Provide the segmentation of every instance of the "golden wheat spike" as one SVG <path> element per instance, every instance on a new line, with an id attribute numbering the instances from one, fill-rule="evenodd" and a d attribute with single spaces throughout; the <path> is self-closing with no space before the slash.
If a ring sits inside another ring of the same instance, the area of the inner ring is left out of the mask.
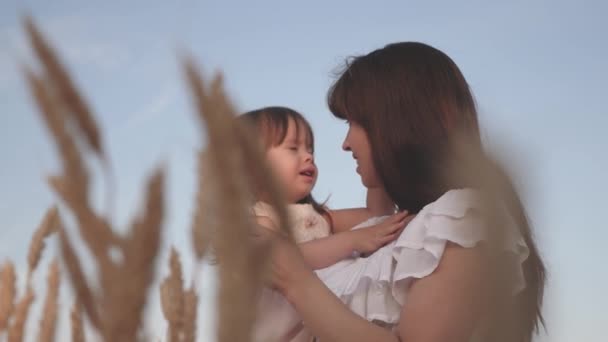
<path id="1" fill-rule="evenodd" d="M 196 326 L 197 320 L 198 298 L 197 294 L 195 290 L 194 286 L 192 286 L 184 292 L 183 300 L 184 302 L 183 329 L 183 342 L 194 342 L 196 339 Z"/>
<path id="2" fill-rule="evenodd" d="M 182 325 L 184 317 L 184 298 L 182 269 L 178 253 L 173 246 L 171 249 L 169 265 L 170 265 L 170 274 L 164 280 L 161 285 L 161 304 L 163 313 L 168 323 L 167 341 L 171 342 L 179 342 L 182 331 Z"/>
<path id="3" fill-rule="evenodd" d="M 87 108 L 81 100 L 69 78 L 68 74 L 61 66 L 58 58 L 53 52 L 50 44 L 46 42 L 30 17 L 24 20 L 25 27 L 30 37 L 30 42 L 47 72 L 47 78 L 37 76 L 25 67 L 25 72 L 32 93 L 37 103 L 43 118 L 56 144 L 63 163 L 64 173 L 61 177 L 54 178 L 51 183 L 70 207 L 78 220 L 81 234 L 95 255 L 99 263 L 104 264 L 108 262 L 106 255 L 108 248 L 111 244 L 117 244 L 121 241 L 111 230 L 106 222 L 94 214 L 89 205 L 88 196 L 89 182 L 86 168 L 79 151 L 77 141 L 83 138 L 95 146 L 100 146 L 97 142 L 97 129 Z M 70 119 L 77 122 L 84 134 L 78 134 L 71 129 Z M 70 109 L 69 116 L 64 114 L 66 108 Z"/>
<path id="4" fill-rule="evenodd" d="M 217 192 L 214 177 L 210 168 L 207 164 L 206 152 L 200 151 L 197 157 L 197 188 L 195 198 L 195 206 L 192 219 L 191 234 L 193 250 L 197 259 L 201 260 L 206 254 L 212 238 L 215 228 L 214 219 L 216 210 L 214 210 L 215 196 Z"/>
<path id="5" fill-rule="evenodd" d="M 81 202 L 86 200 L 86 194 L 88 187 L 88 177 L 84 167 L 74 139 L 70 135 L 67 131 L 64 118 L 59 109 L 57 103 L 50 93 L 44 81 L 30 70 L 25 68 L 25 74 L 32 94 L 37 104 L 42 117 L 55 142 L 64 167 L 64 172 L 74 186 L 70 188 L 68 194 L 74 197 L 74 201 Z"/>
<path id="6" fill-rule="evenodd" d="M 97 310 L 95 297 L 89 286 L 81 266 L 78 258 L 60 221 L 58 230 L 61 244 L 61 250 L 64 263 L 68 271 L 69 278 L 75 293 L 80 302 L 81 302 L 90 321 L 96 329 L 100 330 L 100 319 Z"/>
<path id="7" fill-rule="evenodd" d="M 255 276 L 251 267 L 252 245 L 250 240 L 251 222 L 248 209 L 251 203 L 249 185 L 239 172 L 243 171 L 242 156 L 233 130 L 234 112 L 224 99 L 221 76 L 216 76 L 212 81 L 209 92 L 206 91 L 202 78 L 193 63 L 188 60 L 184 64 L 185 73 L 195 100 L 201 126 L 207 125 L 209 144 L 208 149 L 210 164 L 217 176 L 218 196 L 217 201 L 222 204 L 218 209 L 217 218 L 220 229 L 215 233 L 214 245 L 219 265 L 219 276 L 220 284 L 218 300 L 221 304 L 218 308 L 218 341 L 249 341 L 254 312 Z M 245 288 L 240 284 L 249 284 Z M 234 325 L 241 328 L 235 330 Z"/>
<path id="8" fill-rule="evenodd" d="M 134 222 L 122 250 L 124 261 L 114 269 L 101 270 L 102 286 L 104 294 L 103 310 L 104 314 L 103 329 L 104 338 L 109 341 L 134 341 L 142 322 L 142 315 L 148 296 L 148 290 L 154 279 L 157 255 L 160 248 L 160 239 L 164 214 L 164 173 L 162 169 L 157 169 L 148 179 L 143 213 Z"/>
<path id="9" fill-rule="evenodd" d="M 16 275 L 14 265 L 9 261 L 4 262 L 0 271 L 0 333 L 7 328 L 9 320 L 14 310 L 14 303 L 16 295 Z"/>
<path id="10" fill-rule="evenodd" d="M 38 264 L 45 246 L 44 240 L 52 233 L 56 231 L 57 218 L 58 212 L 57 208 L 55 206 L 49 209 L 48 209 L 43 218 L 39 227 L 34 234 L 31 241 L 28 256 L 28 282 L 30 281 L 32 273 L 34 272 Z"/>
<path id="11" fill-rule="evenodd" d="M 83 325 L 82 318 L 82 307 L 77 297 L 73 304 L 70 315 L 70 322 L 71 330 L 72 342 L 85 342 Z"/>
<path id="12" fill-rule="evenodd" d="M 22 299 L 17 303 L 12 323 L 8 330 L 8 342 L 23 342 L 24 329 L 28 316 L 29 310 L 35 298 L 33 290 L 31 288 L 27 288 L 27 290 Z"/>
<path id="13" fill-rule="evenodd" d="M 104 157 L 101 140 L 101 137 L 93 116 L 81 95 L 78 92 L 76 87 L 51 46 L 46 40 L 41 32 L 37 27 L 31 17 L 25 17 L 24 24 L 30 40 L 30 42 L 39 59 L 42 63 L 50 80 L 54 86 L 53 90 L 57 91 L 60 97 L 67 108 L 70 116 L 76 123 L 83 134 L 89 146 L 103 159 Z"/>
<path id="14" fill-rule="evenodd" d="M 108 251 L 111 246 L 121 246 L 123 242 L 121 238 L 114 233 L 111 228 L 109 223 L 102 217 L 98 216 L 89 205 L 88 201 L 80 201 L 73 195 L 76 185 L 66 180 L 70 178 L 55 176 L 50 176 L 47 181 L 50 186 L 65 202 L 69 207 L 77 220 L 79 232 L 85 241 L 88 247 L 96 257 L 96 261 L 100 267 L 108 267 L 111 262 L 108 256 Z"/>
<path id="15" fill-rule="evenodd" d="M 49 273 L 47 283 L 47 294 L 42 312 L 42 317 L 40 323 L 40 328 L 38 336 L 38 341 L 43 342 L 51 342 L 55 341 L 55 336 L 58 308 L 58 300 L 60 284 L 60 275 L 59 262 L 54 259 L 49 268 Z"/>
<path id="16" fill-rule="evenodd" d="M 106 245 L 117 239 L 104 222 L 95 216 L 87 205 L 88 201 L 88 175 L 74 139 L 66 129 L 66 124 L 56 101 L 49 92 L 48 87 L 42 80 L 26 68 L 25 72 L 32 93 L 37 103 L 43 118 L 56 144 L 64 166 L 64 176 L 52 178 L 50 183 L 67 204 L 71 207 L 80 223 L 79 227 L 83 236 L 92 247 L 94 253 L 98 256 L 104 255 L 107 249 Z M 62 181 L 69 178 L 69 182 Z"/>
<path id="17" fill-rule="evenodd" d="M 46 82 L 25 67 L 25 73 L 32 93 L 37 103 L 43 118 L 56 144 L 63 163 L 64 175 L 59 178 L 54 178 L 52 183 L 63 199 L 71 208 L 79 221 L 79 226 L 81 233 L 96 255 L 99 262 L 105 262 L 103 257 L 106 253 L 109 244 L 119 242 L 118 238 L 114 235 L 105 222 L 94 214 L 88 205 L 88 194 L 89 184 L 87 171 L 84 164 L 76 143 L 78 137 L 68 130 L 67 118 L 62 113 L 61 99 L 57 99 L 51 88 L 60 88 L 66 86 L 65 84 L 57 84 L 51 79 Z M 68 178 L 69 182 L 61 181 Z"/>

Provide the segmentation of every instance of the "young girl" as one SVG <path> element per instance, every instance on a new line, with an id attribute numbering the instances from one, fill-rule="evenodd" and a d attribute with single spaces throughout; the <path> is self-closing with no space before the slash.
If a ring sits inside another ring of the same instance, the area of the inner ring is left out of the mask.
<path id="1" fill-rule="evenodd" d="M 267 160 L 279 183 L 289 204 L 287 209 L 290 222 L 289 227 L 305 258 L 310 267 L 315 270 L 325 268 L 342 260 L 365 254 L 370 254 L 396 238 L 406 223 L 406 212 L 399 213 L 378 225 L 364 229 L 350 230 L 353 226 L 374 216 L 392 214 L 395 209 L 382 189 L 369 189 L 367 199 L 367 208 L 335 210 L 330 210 L 315 201 L 311 194 L 319 173 L 314 162 L 314 140 L 310 125 L 302 115 L 291 109 L 283 107 L 268 107 L 242 114 L 239 118 L 257 133 L 265 149 Z M 268 290 L 263 291 L 257 323 L 254 329 L 254 340 L 260 341 L 283 340 L 306 340 L 308 337 L 298 316 L 279 293 Z M 257 201 L 251 210 L 258 224 L 271 230 L 278 231 L 278 219 L 273 208 L 264 201 L 265 196 L 263 192 L 256 195 Z M 348 277 L 341 277 L 345 282 L 349 281 Z"/>

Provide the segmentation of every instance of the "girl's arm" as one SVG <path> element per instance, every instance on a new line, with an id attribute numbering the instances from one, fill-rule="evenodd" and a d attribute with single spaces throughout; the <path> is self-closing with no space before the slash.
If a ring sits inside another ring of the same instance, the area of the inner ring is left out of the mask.
<path id="1" fill-rule="evenodd" d="M 355 250 L 355 234 L 349 234 L 346 232 L 341 234 L 334 234 L 327 237 L 300 244 L 299 245 L 303 257 L 307 264 L 313 269 L 319 269 L 327 267 L 339 261 L 352 256 Z M 276 233 L 279 233 L 278 225 L 268 217 L 262 216 L 256 216 L 256 220 L 259 225 Z"/>
<path id="2" fill-rule="evenodd" d="M 337 234 L 333 234 L 327 237 L 299 244 L 298 245 L 307 264 L 313 269 L 319 269 L 327 267 L 352 256 L 354 252 L 363 253 L 372 253 L 387 243 L 395 239 L 403 228 L 413 217 L 407 217 L 407 213 L 403 212 L 395 215 L 374 226 L 351 231 L 347 231 Z M 278 228 L 274 222 L 267 217 L 259 216 L 256 217 L 258 224 L 274 231 L 278 233 Z"/>
<path id="3" fill-rule="evenodd" d="M 478 247 L 472 248 L 464 248 L 448 245 L 438 267 L 431 275 L 415 281 L 408 291 L 408 300 L 401 313 L 397 334 L 369 322 L 352 312 L 336 297 L 325 286 L 306 265 L 298 250 L 286 241 L 282 240 L 275 244 L 272 265 L 274 287 L 283 293 L 296 309 L 311 332 L 321 340 L 350 342 L 365 341 L 440 342 L 447 341 L 464 342 L 469 340 L 480 316 L 489 284 L 483 281 L 484 267 L 482 250 Z"/>
<path id="4" fill-rule="evenodd" d="M 345 231 L 337 234 L 333 234 L 327 237 L 299 244 L 301 252 L 308 265 L 314 269 L 319 269 L 327 267 L 347 258 L 352 257 L 354 252 L 362 254 L 368 254 L 372 253 L 389 242 L 397 238 L 400 232 L 414 216 L 407 217 L 407 212 L 401 212 L 391 217 L 376 225 L 361 229 Z"/>
<path id="5" fill-rule="evenodd" d="M 393 214 L 395 211 L 395 206 L 391 199 L 383 188 L 368 188 L 366 198 L 366 208 L 360 208 L 343 209 L 333 210 L 328 210 L 332 224 L 332 231 L 336 233 L 348 230 L 360 223 L 372 217 L 383 216 Z"/>

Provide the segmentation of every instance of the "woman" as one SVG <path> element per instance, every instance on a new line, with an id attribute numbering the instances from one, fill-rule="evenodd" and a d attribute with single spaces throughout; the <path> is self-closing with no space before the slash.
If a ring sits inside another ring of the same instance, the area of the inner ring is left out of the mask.
<path id="1" fill-rule="evenodd" d="M 306 327 L 322 341 L 470 341 L 473 336 L 481 340 L 529 341 L 542 322 L 540 309 L 544 286 L 544 267 L 534 243 L 524 210 L 510 182 L 484 157 L 474 100 L 464 77 L 451 59 L 440 51 L 425 44 L 407 42 L 392 44 L 351 61 L 328 93 L 329 108 L 336 117 L 347 120 L 349 127 L 342 149 L 353 153 L 363 185 L 370 189 L 383 188 L 398 208 L 417 215 L 406 228 L 397 241 L 388 245 L 391 251 L 385 261 L 391 276 L 383 283 L 389 290 L 381 292 L 388 303 L 380 311 L 397 304 L 396 321 L 382 318 L 383 312 L 375 314 L 381 324 L 372 324 L 370 316 L 362 317 L 353 312 L 352 296 L 367 297 L 376 280 L 356 283 L 348 297 L 343 297 L 330 285 L 326 285 L 308 268 L 294 245 L 278 238 L 273 259 L 273 286 L 284 294 L 301 316 Z M 500 225 L 501 248 L 495 248 L 488 230 Z M 503 273 L 514 276 L 508 286 L 494 280 Z M 489 207 L 487 193 L 500 195 Z M 476 172 L 479 167 L 486 171 L 481 175 Z M 483 211 L 488 207 L 500 210 Z"/>

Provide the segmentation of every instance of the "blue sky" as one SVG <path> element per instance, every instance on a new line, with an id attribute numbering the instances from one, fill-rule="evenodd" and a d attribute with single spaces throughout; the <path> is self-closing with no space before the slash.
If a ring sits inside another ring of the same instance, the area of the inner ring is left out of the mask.
<path id="1" fill-rule="evenodd" d="M 339 150 L 347 126 L 330 116 L 324 101 L 333 73 L 347 56 L 368 52 L 391 42 L 412 40 L 426 42 L 446 52 L 459 65 L 476 95 L 486 142 L 501 155 L 518 178 L 550 275 L 545 307 L 550 341 L 599 340 L 606 322 L 608 275 L 600 261 L 608 256 L 605 246 L 608 236 L 604 219 L 608 180 L 608 159 L 606 155 L 608 119 L 605 107 L 608 51 L 606 41 L 608 5 L 600 1 L 515 1 L 492 4 L 486 1 L 330 1 L 289 2 L 285 1 L 226 1 L 214 3 L 199 1 L 138 1 L 89 5 L 74 1 L 27 1 L 3 0 L 0 5 L 0 176 L 0 260 L 10 258 L 24 268 L 30 236 L 53 197 L 43 179 L 58 169 L 55 152 L 32 104 L 19 71 L 19 63 L 32 61 L 20 24 L 20 14 L 30 11 L 57 47 L 96 112 L 117 176 L 118 188 L 115 209 L 116 224 L 124 226 L 138 205 L 144 177 L 152 167 L 164 162 L 169 172 L 169 215 L 165 240 L 186 250 L 192 197 L 194 152 L 205 138 L 198 132 L 178 62 L 179 51 L 190 51 L 207 74 L 222 68 L 233 99 L 243 111 L 267 105 L 286 105 L 298 110 L 311 120 L 317 139 L 316 159 L 321 173 L 315 193 L 319 199 L 331 195 L 329 204 L 335 207 L 360 206 L 365 196 L 350 155 Z M 212 288 L 212 279 L 204 282 L 207 289 Z M 39 272 L 40 282 L 46 272 Z M 104 188 L 98 187 L 99 198 Z"/>

